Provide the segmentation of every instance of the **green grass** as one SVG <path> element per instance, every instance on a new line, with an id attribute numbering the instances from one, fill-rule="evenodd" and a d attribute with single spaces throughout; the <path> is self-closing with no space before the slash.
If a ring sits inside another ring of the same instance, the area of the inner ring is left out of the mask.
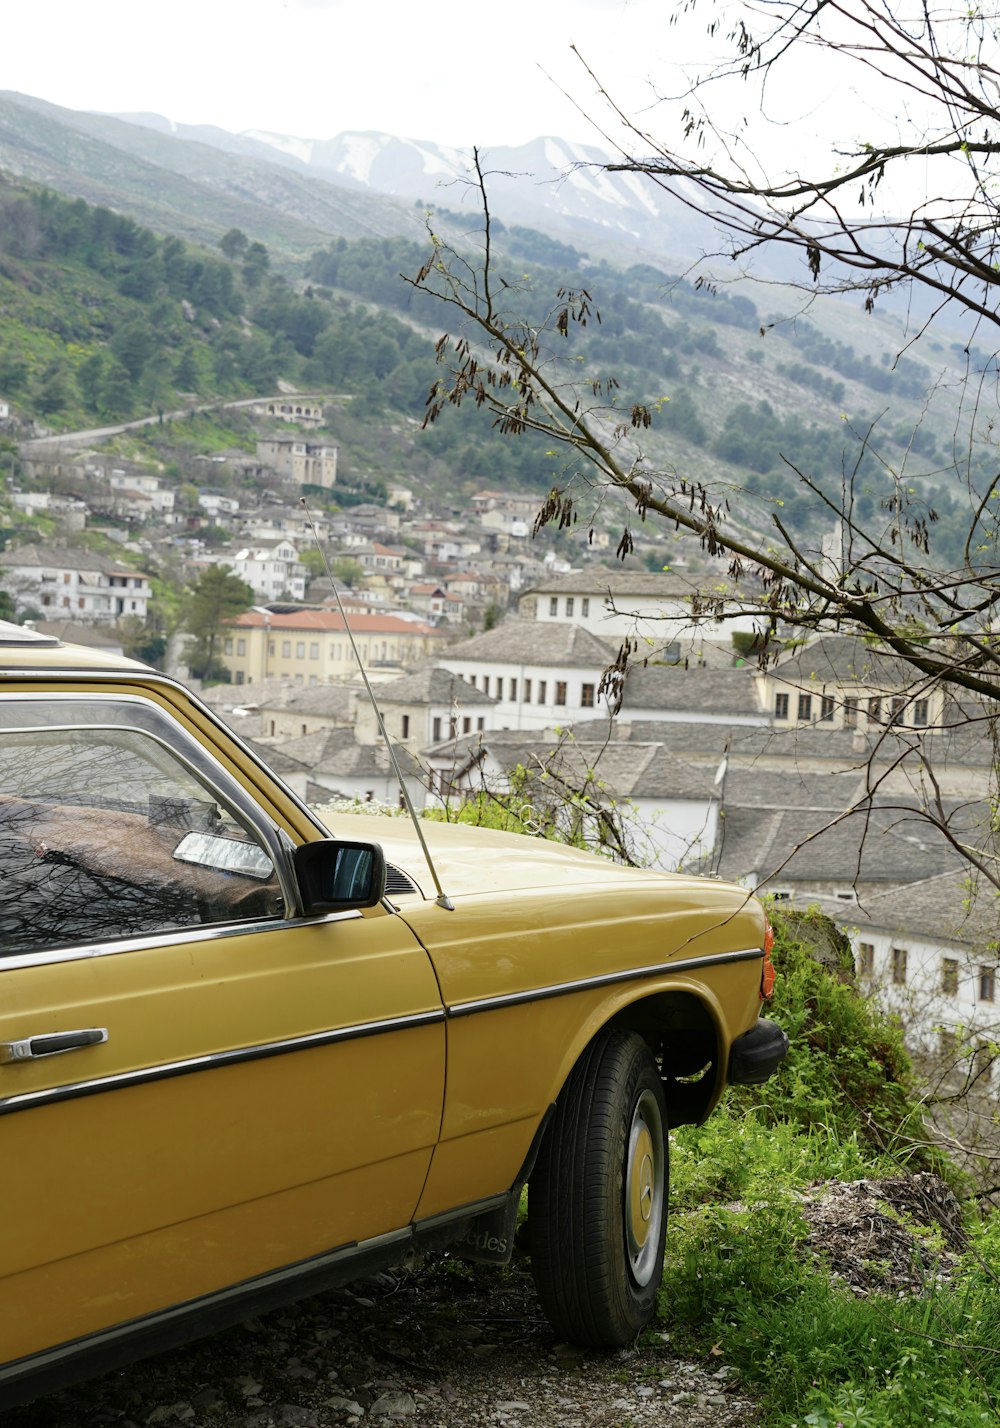
<path id="1" fill-rule="evenodd" d="M 802 944 L 816 928 L 779 921 L 775 958 L 780 980 L 773 1013 L 789 1030 L 794 1044 L 786 1065 L 762 1091 L 733 1093 L 704 1127 L 683 1127 L 671 1136 L 672 1207 L 659 1319 L 679 1349 L 736 1367 L 744 1384 L 761 1402 L 766 1428 L 929 1428 L 993 1424 L 1000 1421 L 1000 1280 L 992 1266 L 1000 1262 L 1000 1223 L 969 1220 L 971 1249 L 951 1283 L 930 1279 L 919 1294 L 873 1293 L 860 1299 L 832 1277 L 806 1248 L 801 1192 L 817 1180 L 888 1176 L 930 1168 L 960 1186 L 958 1175 L 924 1140 L 911 1073 L 897 1032 L 834 970 L 822 970 Z"/>

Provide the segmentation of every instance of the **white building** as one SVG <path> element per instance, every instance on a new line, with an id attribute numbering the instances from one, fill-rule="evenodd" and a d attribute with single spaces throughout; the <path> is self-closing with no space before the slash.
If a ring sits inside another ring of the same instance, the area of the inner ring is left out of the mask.
<path id="1" fill-rule="evenodd" d="M 260 439 L 255 443 L 258 460 L 286 480 L 297 485 L 309 484 L 327 488 L 333 487 L 336 481 L 338 448 L 332 445 L 307 442 L 299 438 L 289 436 Z"/>
<path id="2" fill-rule="evenodd" d="M 676 574 L 590 567 L 582 571 L 545 577 L 522 595 L 518 603 L 519 616 L 543 623 L 580 625 L 603 640 L 618 642 L 630 636 L 639 640 L 639 657 L 724 665 L 732 662 L 734 631 L 753 633 L 761 623 L 758 617 L 740 613 L 734 591 L 726 580 L 708 577 L 699 585 Z"/>
<path id="3" fill-rule="evenodd" d="M 132 472 L 115 468 L 106 476 L 111 493 L 113 509 L 117 515 L 132 519 L 145 520 L 161 516 L 168 516 L 173 512 L 175 504 L 175 493 L 173 489 L 164 486 L 159 477 L 146 473 Z"/>
<path id="4" fill-rule="evenodd" d="M 493 629 L 445 649 L 437 661 L 495 700 L 495 727 L 511 729 L 537 729 L 607 716 L 609 708 L 598 692 L 602 673 L 615 657 L 616 650 L 578 625 L 560 624 L 541 632 L 534 621 L 508 619 Z"/>
<path id="5" fill-rule="evenodd" d="M 128 615 L 145 620 L 152 593 L 149 576 L 104 557 L 57 547 L 26 546 L 3 551 L 0 555 L 3 587 L 11 593 L 19 610 L 36 607 L 48 616 L 91 621 L 113 621 Z"/>
<path id="6" fill-rule="evenodd" d="M 300 602 L 305 598 L 306 568 L 299 562 L 298 551 L 290 540 L 280 539 L 242 548 L 230 556 L 221 557 L 218 563 L 224 563 L 253 589 L 263 602 L 284 599 Z"/>
<path id="7" fill-rule="evenodd" d="M 496 729 L 455 738 L 423 752 L 432 777 L 431 801 L 460 799 L 484 791 L 500 796 L 510 793 L 515 770 L 527 771 L 528 783 L 517 791 L 527 800 L 559 811 L 563 791 L 566 806 L 577 817 L 581 803 L 572 795 L 581 792 L 609 809 L 622 830 L 632 858 L 644 865 L 670 871 L 699 859 L 711 850 L 718 836 L 719 796 L 714 770 L 693 765 L 671 754 L 657 737 L 619 725 L 609 741 L 606 728 L 593 722 L 577 725 L 571 732 L 550 729 L 519 732 Z M 541 806 L 535 815 L 544 817 Z"/>
<path id="8" fill-rule="evenodd" d="M 213 519 L 236 517 L 240 509 L 240 503 L 238 499 L 216 492 L 204 491 L 198 494 L 198 505 L 209 516 Z"/>

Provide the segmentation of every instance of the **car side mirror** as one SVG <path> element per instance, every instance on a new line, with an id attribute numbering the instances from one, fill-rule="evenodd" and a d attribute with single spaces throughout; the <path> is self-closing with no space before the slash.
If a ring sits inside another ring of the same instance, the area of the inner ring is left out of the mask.
<path id="1" fill-rule="evenodd" d="M 347 841 L 336 839 L 324 839 L 306 843 L 295 848 L 294 861 L 304 913 L 309 914 L 350 910 L 376 906 L 384 896 L 386 881 L 386 862 L 381 846 L 373 843 Z"/>

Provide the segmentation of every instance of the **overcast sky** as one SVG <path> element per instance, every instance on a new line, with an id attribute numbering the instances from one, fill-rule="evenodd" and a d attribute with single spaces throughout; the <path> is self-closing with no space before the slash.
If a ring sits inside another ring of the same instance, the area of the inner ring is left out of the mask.
<path id="1" fill-rule="evenodd" d="M 678 0 L 537 0 L 535 4 L 420 4 L 418 0 L 8 0 L 3 7 L 0 86 L 72 108 L 124 113 L 150 110 L 182 123 L 211 123 L 234 132 L 257 128 L 308 139 L 328 139 L 346 130 L 374 130 L 461 147 L 519 144 L 544 134 L 613 148 L 600 131 L 615 135 L 609 108 L 573 45 L 612 96 L 646 131 L 677 145 L 681 104 L 665 107 L 656 96 L 683 93 L 687 77 L 727 47 L 706 37 L 707 22 L 718 19 L 720 37 L 749 6 L 741 0 L 699 0 L 692 16 Z M 863 138 L 894 138 L 896 95 L 862 76 L 864 93 L 853 87 L 859 79 L 807 47 L 768 84 L 768 119 L 761 120 L 751 85 L 706 89 L 713 114 L 742 136 L 732 151 L 774 182 L 782 171 L 814 167 L 818 144 L 829 154 L 831 140 L 850 141 L 852 127 L 864 125 Z"/>
<path id="2" fill-rule="evenodd" d="M 543 0 L 533 5 L 425 5 L 410 0 L 69 0 L 12 0 L 4 6 L 0 88 L 31 94 L 71 108 L 113 112 L 152 111 L 186 123 L 210 122 L 233 131 L 260 128 L 311 138 L 327 138 L 348 129 L 374 129 L 461 146 L 525 141 L 540 134 L 593 139 L 595 131 L 559 88 L 560 81 L 586 108 L 595 90 L 569 46 L 574 42 L 628 102 L 647 96 L 646 80 L 664 69 L 671 38 L 664 0 Z"/>

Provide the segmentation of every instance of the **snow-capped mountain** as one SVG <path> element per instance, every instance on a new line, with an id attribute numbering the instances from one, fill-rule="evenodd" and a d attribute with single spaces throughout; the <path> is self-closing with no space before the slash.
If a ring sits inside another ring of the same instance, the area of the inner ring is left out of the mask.
<path id="1" fill-rule="evenodd" d="M 479 151 L 493 213 L 506 222 L 536 227 L 579 244 L 624 243 L 674 260 L 695 258 L 715 246 L 708 225 L 673 201 L 648 177 L 605 171 L 611 156 L 599 149 L 549 136 L 518 146 L 485 146 Z M 233 134 L 211 126 L 176 125 L 158 115 L 123 114 L 118 119 L 250 158 L 261 159 L 350 188 L 476 216 L 481 199 L 474 180 L 472 151 L 378 132 L 346 132 L 326 141 L 256 130 Z"/>

